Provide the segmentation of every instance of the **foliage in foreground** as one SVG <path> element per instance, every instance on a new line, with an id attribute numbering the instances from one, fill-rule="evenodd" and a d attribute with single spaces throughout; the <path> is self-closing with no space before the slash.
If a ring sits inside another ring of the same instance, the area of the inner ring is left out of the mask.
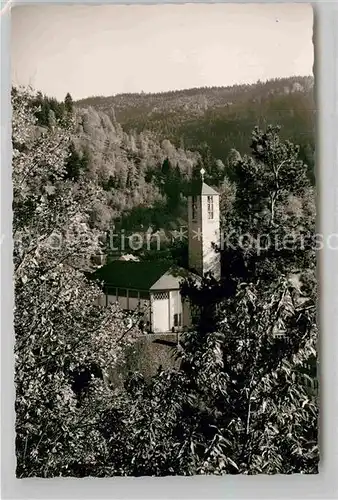
<path id="1" fill-rule="evenodd" d="M 311 298 L 305 299 L 292 283 L 282 278 L 271 292 L 245 283 L 240 287 L 235 297 L 218 304 L 217 328 L 207 331 L 201 326 L 184 336 L 177 354 L 181 360 L 181 369 L 169 372 L 161 371 L 148 383 L 135 374 L 126 385 L 126 392 L 120 396 L 119 404 L 107 413 L 101 428 L 107 439 L 110 459 L 104 473 L 137 476 L 150 475 L 237 474 L 316 473 L 318 464 L 317 421 L 318 413 L 316 392 L 305 383 L 315 377 L 316 363 L 312 365 L 313 371 L 303 372 L 304 365 L 316 356 L 315 304 Z"/>
<path id="2" fill-rule="evenodd" d="M 92 464 L 105 453 L 105 441 L 92 424 L 100 413 L 100 408 L 104 403 L 104 397 L 89 405 L 78 405 L 93 373 L 98 376 L 98 391 L 108 397 L 107 389 L 99 381 L 104 376 L 99 370 L 115 363 L 127 338 L 123 312 L 115 306 L 107 309 L 96 304 L 100 291 L 86 280 L 79 268 L 98 245 L 98 237 L 88 226 L 88 213 L 97 193 L 89 183 L 75 185 L 64 178 L 71 128 L 55 126 L 50 129 L 38 128 L 31 106 L 32 94 L 25 90 L 17 90 L 13 95 L 13 213 L 15 309 L 14 313 L 15 335 L 16 430 L 17 476 L 47 476 L 66 473 L 77 474 L 78 464 Z"/>

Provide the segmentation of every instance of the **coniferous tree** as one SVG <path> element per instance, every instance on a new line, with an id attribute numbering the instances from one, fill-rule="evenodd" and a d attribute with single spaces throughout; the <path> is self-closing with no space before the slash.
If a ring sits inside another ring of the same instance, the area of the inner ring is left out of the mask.
<path id="1" fill-rule="evenodd" d="M 82 164 L 82 159 L 76 149 L 73 143 L 71 143 L 69 147 L 69 157 L 67 158 L 66 165 L 66 171 L 65 178 L 68 179 L 75 181 L 79 180 Z"/>
<path id="2" fill-rule="evenodd" d="M 68 114 L 72 114 L 73 110 L 73 100 L 70 94 L 71 93 L 67 93 L 65 97 L 64 103 L 65 105 L 65 109 Z"/>
<path id="3" fill-rule="evenodd" d="M 269 280 L 283 271 L 295 272 L 299 269 L 312 268 L 314 273 L 314 250 L 315 212 L 314 194 L 308 175 L 308 167 L 299 158 L 299 147 L 288 141 L 283 141 L 280 136 L 280 127 L 268 126 L 265 131 L 256 127 L 252 134 L 251 155 L 238 156 L 232 167 L 231 174 L 236 191 L 232 210 L 224 222 L 225 234 L 232 235 L 223 251 L 228 273 L 236 272 L 236 268 L 231 269 L 233 256 L 235 262 L 241 261 L 247 277 L 260 273 L 261 277 Z"/>

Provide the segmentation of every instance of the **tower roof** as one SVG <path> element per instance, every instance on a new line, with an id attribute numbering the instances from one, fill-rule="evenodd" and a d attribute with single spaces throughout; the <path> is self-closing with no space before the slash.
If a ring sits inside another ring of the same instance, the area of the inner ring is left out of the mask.
<path id="1" fill-rule="evenodd" d="M 219 193 L 214 189 L 205 183 L 200 179 L 192 183 L 190 193 L 192 196 L 197 195 L 219 195 Z"/>

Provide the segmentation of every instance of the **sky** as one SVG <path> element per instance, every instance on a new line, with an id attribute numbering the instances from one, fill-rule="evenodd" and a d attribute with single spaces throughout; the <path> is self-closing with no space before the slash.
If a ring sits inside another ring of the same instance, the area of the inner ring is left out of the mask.
<path id="1" fill-rule="evenodd" d="M 225 86 L 242 83 L 253 83 L 259 80 L 297 75 L 310 75 L 313 71 L 313 47 L 312 42 L 313 14 L 311 4 L 241 4 L 123 5 L 95 5 L 89 6 L 40 4 L 28 6 L 17 6 L 12 9 L 12 82 L 16 85 L 30 85 L 48 95 L 62 100 L 69 91 L 74 100 L 96 95 L 106 96 L 129 92 L 155 92 L 205 86 Z"/>

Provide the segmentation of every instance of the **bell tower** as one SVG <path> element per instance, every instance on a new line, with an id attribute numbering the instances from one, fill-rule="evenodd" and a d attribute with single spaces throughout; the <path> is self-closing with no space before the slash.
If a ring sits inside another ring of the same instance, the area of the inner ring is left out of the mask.
<path id="1" fill-rule="evenodd" d="M 200 172 L 202 177 L 192 184 L 192 188 L 188 198 L 188 223 L 189 267 L 202 276 L 209 271 L 213 275 L 215 279 L 220 279 L 221 275 L 220 253 L 216 249 L 220 247 L 220 221 L 219 198 L 219 193 L 203 182 L 205 171 L 202 167 Z"/>

